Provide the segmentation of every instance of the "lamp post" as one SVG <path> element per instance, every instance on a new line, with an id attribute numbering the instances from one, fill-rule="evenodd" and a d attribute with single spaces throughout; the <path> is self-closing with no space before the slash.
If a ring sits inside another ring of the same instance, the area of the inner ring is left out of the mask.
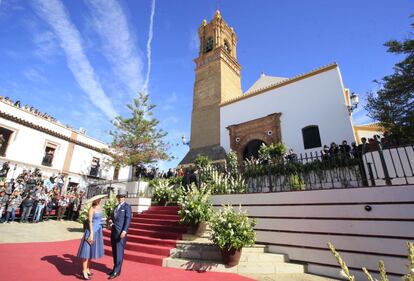
<path id="1" fill-rule="evenodd" d="M 359 96 L 355 93 L 353 92 L 350 97 L 350 105 L 347 106 L 347 107 L 349 114 L 352 114 L 353 110 L 356 109 L 359 103 Z"/>

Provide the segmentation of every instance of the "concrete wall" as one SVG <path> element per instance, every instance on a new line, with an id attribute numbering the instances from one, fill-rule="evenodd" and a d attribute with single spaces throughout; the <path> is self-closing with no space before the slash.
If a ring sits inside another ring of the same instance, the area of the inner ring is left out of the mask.
<path id="1" fill-rule="evenodd" d="M 329 144 L 333 141 L 339 143 L 346 139 L 349 143 L 355 140 L 352 124 L 346 105 L 344 94 L 344 89 L 339 69 L 338 67 L 323 72 L 269 91 L 232 103 L 222 106 L 220 116 L 220 143 L 227 152 L 230 148 L 229 137 L 229 133 L 226 127 L 266 116 L 273 113 L 282 113 L 281 118 L 281 128 L 282 142 L 286 144 L 289 148 L 293 148 L 296 153 L 300 153 L 312 151 L 319 151 L 323 148 L 318 148 L 305 150 L 303 142 L 302 129 L 309 125 L 318 125 L 321 138 L 322 145 Z"/>
<path id="2" fill-rule="evenodd" d="M 256 219 L 257 243 L 267 244 L 271 252 L 286 254 L 290 259 L 308 263 L 308 272 L 338 278 L 339 269 L 334 257 L 327 248 L 326 243 L 332 242 L 357 278 L 357 280 L 366 280 L 361 270 L 363 266 L 374 272 L 378 269 L 378 261 L 383 260 L 392 280 L 400 280 L 399 276 L 406 273 L 407 255 L 406 241 L 414 241 L 414 185 L 406 186 L 396 186 L 307 191 L 229 195 L 216 195 L 212 197 L 213 204 L 218 207 L 224 204 L 231 204 L 237 207 L 241 204 L 242 208 L 248 211 L 249 217 Z M 366 206 L 370 206 L 371 210 L 367 211 Z"/>

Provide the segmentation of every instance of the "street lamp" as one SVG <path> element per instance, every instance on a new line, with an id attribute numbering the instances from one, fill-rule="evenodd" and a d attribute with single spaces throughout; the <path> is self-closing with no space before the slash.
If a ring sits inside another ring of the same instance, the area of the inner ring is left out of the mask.
<path id="1" fill-rule="evenodd" d="M 350 104 L 351 105 L 347 106 L 349 113 L 350 114 L 352 114 L 353 110 L 356 109 L 359 103 L 359 97 L 356 93 L 352 93 L 350 97 Z"/>

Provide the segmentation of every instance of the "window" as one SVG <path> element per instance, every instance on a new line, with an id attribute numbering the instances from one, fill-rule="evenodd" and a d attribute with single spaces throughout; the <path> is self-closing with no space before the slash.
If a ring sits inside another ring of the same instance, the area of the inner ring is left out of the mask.
<path id="1" fill-rule="evenodd" d="M 302 130 L 302 131 L 304 146 L 305 149 L 309 149 L 319 147 L 321 147 L 321 142 L 319 130 L 318 126 L 314 125 L 309 125 L 311 126 L 304 127 Z"/>
<path id="2" fill-rule="evenodd" d="M 212 50 L 213 48 L 213 37 L 208 37 L 206 42 L 205 51 L 206 53 Z"/>
<path id="3" fill-rule="evenodd" d="M 53 162 L 54 157 L 56 152 L 57 145 L 50 143 L 46 143 L 44 154 L 42 161 L 42 165 L 51 167 Z"/>
<path id="4" fill-rule="evenodd" d="M 91 165 L 90 174 L 91 175 L 89 176 L 98 177 L 100 165 L 100 160 L 99 158 L 93 157 Z"/>
<path id="5" fill-rule="evenodd" d="M 10 138 L 13 133 L 14 132 L 10 130 L 3 127 L 0 127 L 0 156 L 5 156 L 6 152 L 9 142 Z"/>
<path id="6" fill-rule="evenodd" d="M 113 179 L 114 180 L 118 180 L 120 168 L 121 167 L 117 166 L 114 168 Z"/>
<path id="7" fill-rule="evenodd" d="M 228 53 L 230 54 L 231 50 L 230 46 L 227 40 L 225 40 L 224 43 L 224 50 Z"/>

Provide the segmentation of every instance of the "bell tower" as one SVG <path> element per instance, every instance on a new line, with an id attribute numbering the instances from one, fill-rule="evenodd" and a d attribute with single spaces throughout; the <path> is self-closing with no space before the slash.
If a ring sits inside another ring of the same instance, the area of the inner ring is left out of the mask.
<path id="1" fill-rule="evenodd" d="M 238 97 L 242 95 L 240 75 L 241 67 L 237 61 L 236 49 L 237 41 L 236 35 L 232 27 L 229 27 L 222 17 L 219 11 L 217 10 L 213 19 L 208 23 L 204 19 L 198 30 L 200 45 L 199 55 L 194 61 L 196 65 L 195 72 L 195 80 L 193 98 L 193 104 L 191 129 L 190 150 L 180 164 L 191 164 L 199 154 L 209 156 L 210 160 L 217 161 L 225 159 L 225 154 L 224 150 L 220 145 L 220 104 L 224 101 Z"/>

